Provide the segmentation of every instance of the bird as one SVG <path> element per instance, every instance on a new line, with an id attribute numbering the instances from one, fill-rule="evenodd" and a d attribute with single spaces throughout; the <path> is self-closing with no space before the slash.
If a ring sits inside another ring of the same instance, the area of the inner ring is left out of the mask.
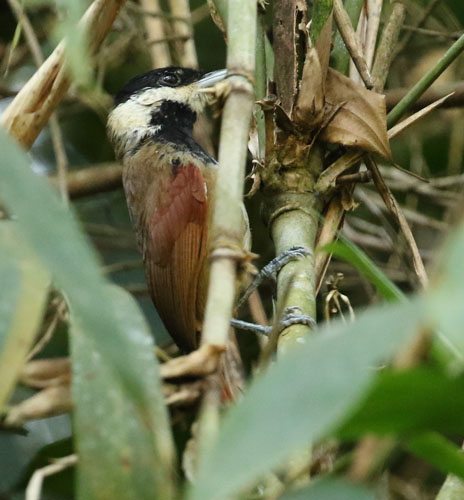
<path id="1" fill-rule="evenodd" d="M 197 117 L 211 100 L 211 94 L 204 90 L 227 78 L 227 70 L 220 70 L 207 73 L 195 69 L 179 67 L 168 67 L 152 70 L 132 78 L 115 97 L 114 106 L 108 117 L 107 130 L 117 158 L 123 164 L 123 184 L 131 219 L 136 233 L 138 246 L 142 254 L 151 298 L 166 328 L 181 351 L 189 353 L 199 347 L 202 324 L 206 303 L 210 263 L 209 259 L 211 226 L 214 212 L 216 179 L 219 167 L 217 161 L 194 139 L 193 130 Z M 243 222 L 242 241 L 244 249 L 249 250 L 251 238 L 246 212 L 243 207 Z"/>

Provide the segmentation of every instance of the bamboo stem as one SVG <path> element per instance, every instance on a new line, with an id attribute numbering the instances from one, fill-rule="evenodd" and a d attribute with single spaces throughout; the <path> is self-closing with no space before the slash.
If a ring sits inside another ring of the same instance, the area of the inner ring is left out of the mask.
<path id="1" fill-rule="evenodd" d="M 392 62 L 395 47 L 405 18 L 406 12 L 404 5 L 398 1 L 393 7 L 392 13 L 383 31 L 372 70 L 372 75 L 374 83 L 374 89 L 377 93 L 383 91 L 388 74 L 388 70 Z"/>
<path id="2" fill-rule="evenodd" d="M 387 117 L 387 124 L 389 128 L 396 124 L 409 109 L 425 92 L 434 82 L 464 50 L 464 35 L 462 35 L 448 50 L 442 58 L 423 76 L 394 108 L 390 112 Z"/>
<path id="3" fill-rule="evenodd" d="M 190 23 L 186 23 L 185 21 L 173 21 L 173 30 L 175 35 L 181 37 L 186 37 L 183 42 L 177 43 L 175 44 L 178 54 L 179 61 L 182 66 L 193 67 L 193 68 L 198 67 L 197 55 L 193 35 L 193 28 Z M 186 19 L 191 20 L 191 14 L 188 0 L 170 0 L 170 7 L 173 18 Z"/>
<path id="4" fill-rule="evenodd" d="M 219 149 L 219 167 L 216 190 L 216 198 L 211 235 L 211 265 L 209 289 L 202 335 L 202 344 L 225 346 L 227 342 L 229 327 L 235 297 L 237 262 L 245 256 L 242 246 L 243 224 L 242 202 L 248 134 L 254 101 L 252 81 L 255 69 L 256 24 L 257 10 L 256 2 L 234 0 L 228 4 L 228 36 L 229 44 L 227 60 L 227 69 L 235 75 L 229 79 L 230 89 L 224 108 Z"/>
<path id="5" fill-rule="evenodd" d="M 361 45 L 356 33 L 353 28 L 350 17 L 345 10 L 341 1 L 342 0 L 334 0 L 334 15 L 339 31 L 355 65 L 367 89 L 371 89 L 373 86 L 372 80 L 366 60 L 364 57 Z"/>
<path id="6" fill-rule="evenodd" d="M 161 43 L 154 43 L 149 45 L 149 50 L 153 65 L 154 68 L 161 67 L 165 67 L 171 65 L 171 60 L 168 43 L 165 39 L 166 35 L 164 23 L 164 19 L 160 17 L 144 16 L 144 23 L 148 41 L 149 40 L 161 40 Z M 140 5 L 144 10 L 148 11 L 152 10 L 156 12 L 161 12 L 159 0 L 140 0 Z"/>

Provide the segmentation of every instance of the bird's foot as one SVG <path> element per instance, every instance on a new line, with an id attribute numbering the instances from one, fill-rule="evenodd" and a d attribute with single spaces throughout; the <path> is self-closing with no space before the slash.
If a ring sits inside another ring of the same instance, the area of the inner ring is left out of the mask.
<path id="1" fill-rule="evenodd" d="M 235 319 L 231 319 L 230 322 L 231 326 L 243 330 L 266 336 L 269 336 L 276 328 L 279 334 L 284 330 L 292 325 L 301 324 L 314 328 L 316 325 L 315 319 L 311 316 L 301 313 L 301 309 L 297 306 L 287 307 L 284 311 L 284 313 L 276 326 L 265 326 L 247 322 Z"/>
<path id="2" fill-rule="evenodd" d="M 293 325 L 300 324 L 308 326 L 312 328 L 316 328 L 316 321 L 312 316 L 305 314 L 301 313 L 301 308 L 297 306 L 294 306 L 285 308 L 283 316 L 280 320 L 279 325 L 281 327 L 280 332 L 289 327 Z"/>
<path id="3" fill-rule="evenodd" d="M 312 252 L 303 246 L 294 246 L 283 252 L 277 256 L 266 265 L 261 270 L 254 278 L 252 282 L 245 291 L 238 301 L 237 308 L 239 308 L 243 303 L 247 301 L 250 296 L 259 286 L 265 279 L 269 279 L 275 282 L 280 271 L 285 265 L 292 261 L 312 254 Z"/>

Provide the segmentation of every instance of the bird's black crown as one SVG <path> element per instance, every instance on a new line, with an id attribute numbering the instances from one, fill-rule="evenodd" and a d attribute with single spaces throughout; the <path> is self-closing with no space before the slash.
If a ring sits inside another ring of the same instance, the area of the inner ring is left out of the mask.
<path id="1" fill-rule="evenodd" d="M 121 91 L 115 97 L 114 105 L 116 106 L 128 100 L 133 95 L 146 88 L 179 87 L 188 85 L 197 81 L 204 75 L 204 72 L 194 69 L 178 67 L 167 67 L 151 70 L 137 76 L 128 81 Z"/>

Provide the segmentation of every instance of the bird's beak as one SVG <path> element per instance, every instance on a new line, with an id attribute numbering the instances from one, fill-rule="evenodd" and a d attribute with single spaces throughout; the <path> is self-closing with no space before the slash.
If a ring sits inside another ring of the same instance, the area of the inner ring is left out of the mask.
<path id="1" fill-rule="evenodd" d="M 224 80 L 227 75 L 227 69 L 222 69 L 205 74 L 197 83 L 199 88 L 204 88 L 211 87 L 218 82 Z"/>

